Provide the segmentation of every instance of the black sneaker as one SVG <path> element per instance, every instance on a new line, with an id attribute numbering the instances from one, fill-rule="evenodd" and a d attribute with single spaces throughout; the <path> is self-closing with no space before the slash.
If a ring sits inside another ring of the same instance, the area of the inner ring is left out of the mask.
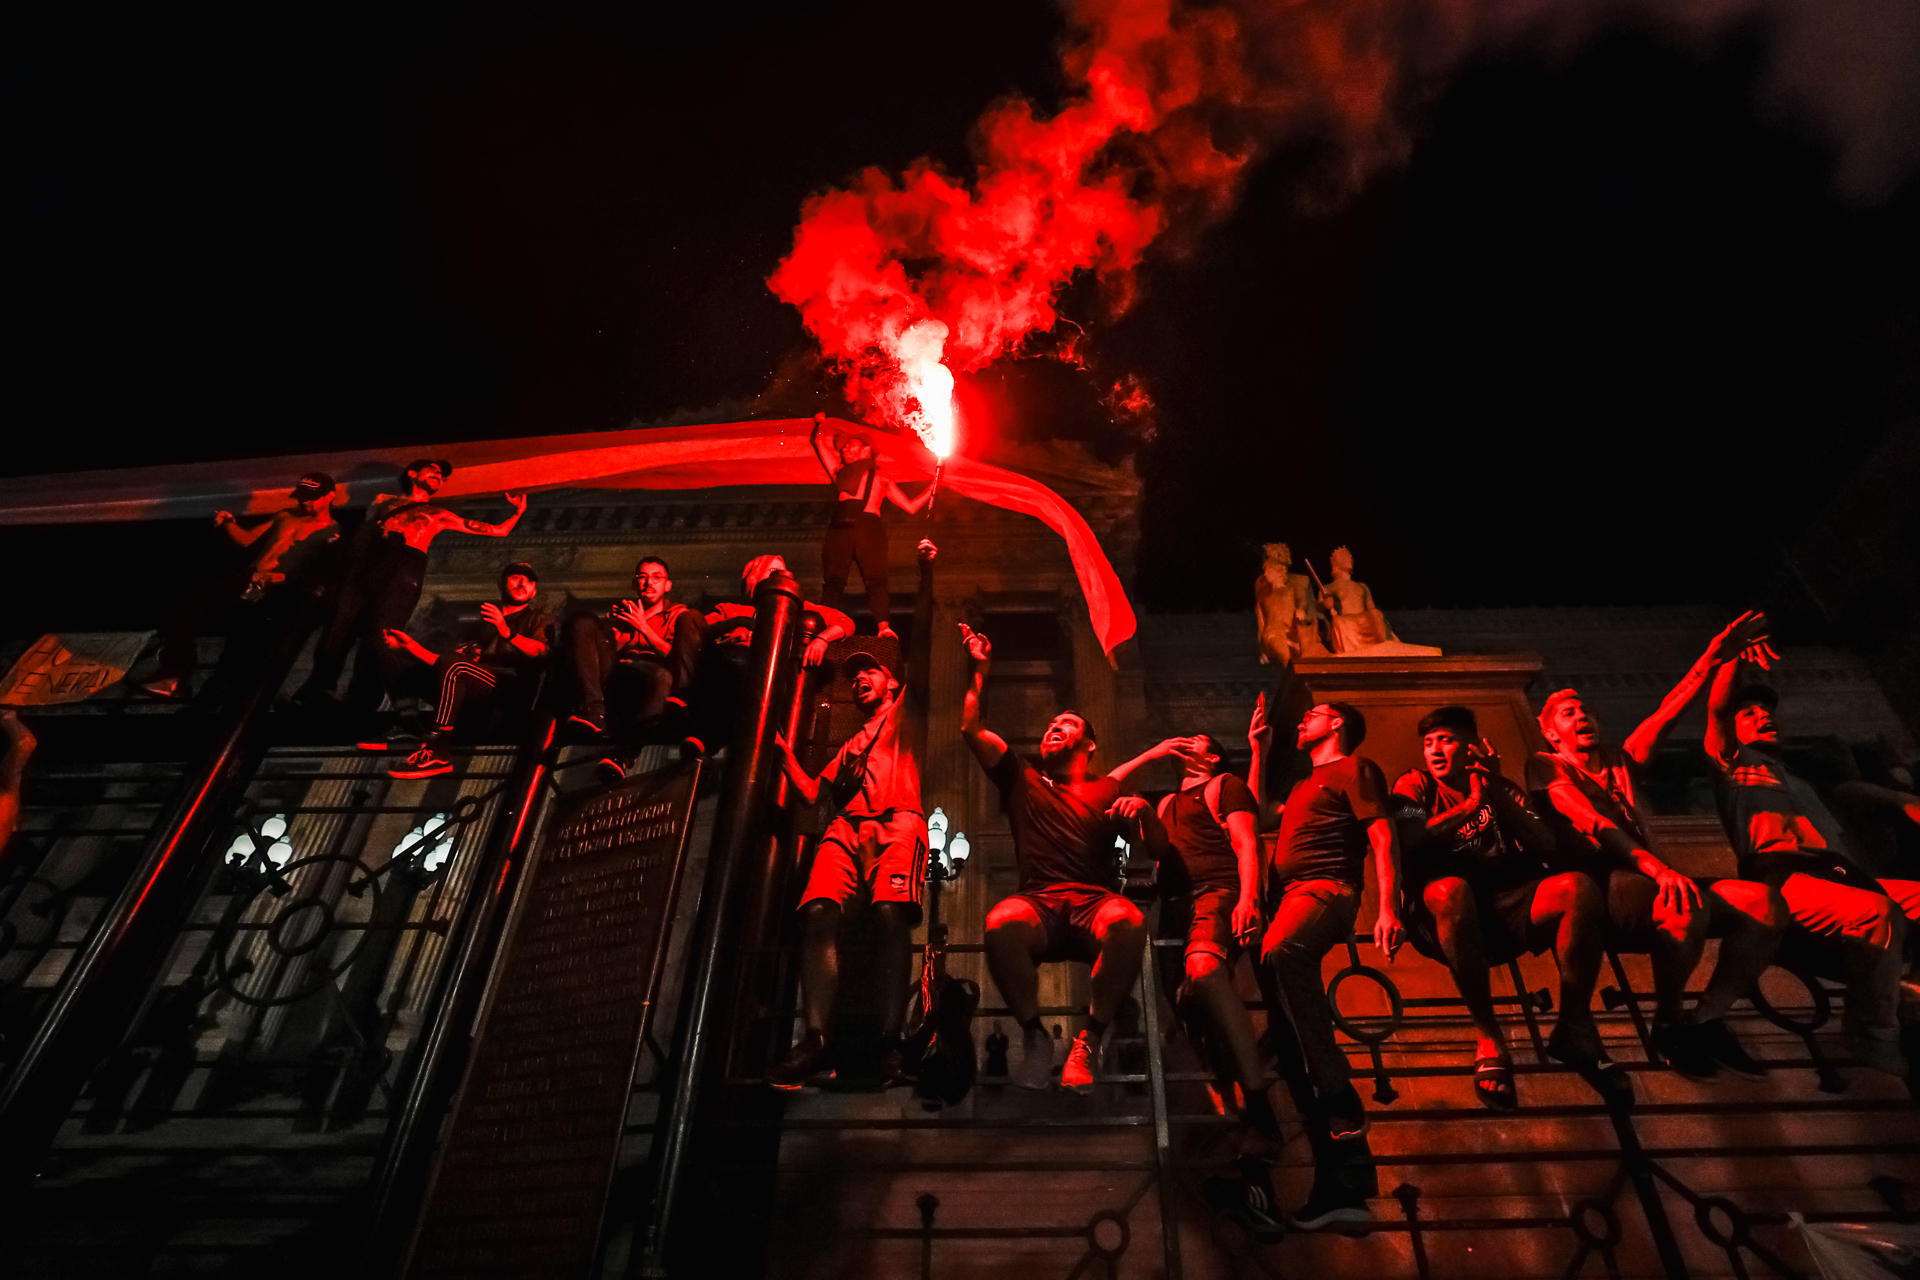
<path id="1" fill-rule="evenodd" d="M 1368 1131 L 1370 1124 L 1366 1111 L 1357 1091 L 1351 1085 L 1347 1085 L 1326 1103 L 1327 1121 L 1330 1138 L 1336 1141 L 1347 1141 L 1359 1138 Z"/>
<path id="2" fill-rule="evenodd" d="M 572 713 L 568 718 L 568 724 L 596 737 L 604 735 L 606 728 L 606 722 L 604 712 L 589 710 L 582 710 Z"/>
<path id="3" fill-rule="evenodd" d="M 1304 1231 L 1370 1227 L 1375 1221 L 1375 1217 L 1365 1197 L 1333 1180 L 1317 1180 L 1306 1202 L 1297 1213 L 1290 1215 L 1289 1222 L 1294 1229 Z"/>
<path id="4" fill-rule="evenodd" d="M 422 779 L 450 772 L 453 767 L 452 762 L 443 756 L 431 745 L 423 745 L 413 752 L 401 763 L 388 771 L 390 777 L 400 780 Z"/>
<path id="5" fill-rule="evenodd" d="M 912 1085 L 915 1081 L 905 1068 L 903 1046 L 896 1036 L 883 1043 L 879 1068 L 881 1089 Z"/>
<path id="6" fill-rule="evenodd" d="M 1721 1066 L 1740 1078 L 1756 1081 L 1768 1079 L 1768 1068 L 1748 1053 L 1721 1018 L 1693 1024 L 1693 1034 L 1699 1048 Z"/>
<path id="7" fill-rule="evenodd" d="M 609 784 L 619 782 L 627 776 L 628 766 L 624 761 L 612 754 L 599 760 L 596 765 L 597 773 L 602 781 Z"/>
<path id="8" fill-rule="evenodd" d="M 769 1067 L 766 1076 L 768 1084 L 783 1091 L 796 1091 L 824 1072 L 830 1073 L 830 1054 L 823 1033 L 810 1030 L 781 1061 Z"/>
<path id="9" fill-rule="evenodd" d="M 1257 1242 L 1270 1243 L 1283 1237 L 1286 1230 L 1286 1219 L 1273 1194 L 1270 1179 L 1264 1164 L 1256 1159 L 1242 1159 L 1238 1176 L 1214 1177 L 1205 1180 L 1202 1187 L 1204 1198 L 1217 1214 L 1227 1217 L 1245 1229 Z"/>
<path id="10" fill-rule="evenodd" d="M 1655 1025 L 1651 1033 L 1651 1044 L 1659 1059 L 1672 1070 L 1690 1080 L 1705 1081 L 1713 1079 L 1718 1073 L 1719 1063 L 1707 1049 L 1698 1026 L 1688 1021 Z"/>

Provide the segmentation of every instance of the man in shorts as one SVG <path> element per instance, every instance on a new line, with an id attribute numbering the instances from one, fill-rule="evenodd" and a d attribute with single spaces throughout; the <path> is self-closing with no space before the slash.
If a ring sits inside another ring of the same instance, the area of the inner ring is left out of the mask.
<path id="1" fill-rule="evenodd" d="M 988 968 L 1010 1012 L 1021 1027 L 1022 1055 L 1013 1072 L 1014 1085 L 1041 1090 L 1050 1084 L 1052 1042 L 1039 1018 L 1038 965 L 1073 960 L 1092 962 L 1088 1020 L 1071 1045 L 1061 1073 L 1061 1086 L 1077 1093 L 1091 1092 L 1103 1037 L 1139 973 L 1146 935 L 1140 909 L 1113 890 L 1117 867 L 1114 851 L 1118 823 L 1108 815 L 1121 790 L 1115 778 L 1090 776 L 1089 763 L 1096 746 L 1095 728 L 1077 711 L 1061 711 L 1044 729 L 1037 759 L 1022 758 L 982 722 L 981 700 L 992 651 L 987 636 L 960 624 L 973 672 L 963 700 L 962 734 L 978 762 L 998 788 L 1009 822 L 1019 869 L 1019 890 L 988 910 L 984 943 Z"/>
<path id="2" fill-rule="evenodd" d="M 1573 688 L 1550 694 L 1537 717 L 1550 751 L 1536 754 L 1528 765 L 1528 788 L 1556 829 L 1562 851 L 1601 888 L 1608 917 L 1610 947 L 1649 954 L 1655 986 L 1654 1050 L 1673 1069 L 1693 1079 L 1711 1078 L 1722 1067 L 1751 1079 L 1764 1075 L 1764 1067 L 1745 1052 L 1723 1022 L 1733 1004 L 1771 962 L 1787 917 L 1778 892 L 1759 881 L 1725 879 L 1703 887 L 1662 859 L 1637 805 L 1637 771 L 1649 765 L 1663 736 L 1716 670 L 1750 645 L 1763 642 L 1764 617 L 1746 613 L 1718 634 L 1658 707 L 1617 749 L 1603 743 L 1600 725 Z M 1722 938 L 1718 958 L 1707 986 L 1692 1010 L 1683 1013 L 1682 998 L 1710 932 Z M 1630 1085 L 1604 1054 L 1574 1065 L 1599 1074 L 1598 1086 L 1630 1095 Z"/>
<path id="3" fill-rule="evenodd" d="M 1876 878 L 1863 869 L 1840 823 L 1808 784 L 1789 770 L 1781 757 L 1776 691 L 1730 661 L 1714 676 L 1705 746 L 1716 767 L 1717 798 L 1723 823 L 1737 856 L 1740 875 L 1779 892 L 1793 930 L 1836 947 L 1848 975 L 1843 1024 L 1849 1050 L 1863 1065 L 1904 1078 L 1910 1066 L 1901 1048 L 1898 1006 L 1905 942 L 1920 921 L 1920 879 Z"/>
<path id="4" fill-rule="evenodd" d="M 1435 709 L 1418 723 L 1423 765 L 1406 771 L 1393 785 L 1392 811 L 1400 824 L 1409 907 L 1408 937 L 1418 951 L 1448 967 L 1476 1033 L 1474 1096 L 1489 1109 L 1511 1112 L 1517 1105 L 1510 1051 L 1493 1007 L 1489 968 L 1525 955 L 1552 951 L 1560 969 L 1558 1015 L 1553 1041 L 1598 1044 L 1590 1007 L 1604 945 L 1605 919 L 1600 893 L 1589 876 L 1554 870 L 1554 834 L 1529 805 L 1520 787 L 1500 774 L 1498 754 L 1480 736 L 1472 710 L 1455 705 Z"/>
<path id="5" fill-rule="evenodd" d="M 807 884 L 801 896 L 803 1034 L 787 1056 L 768 1070 L 769 1084 L 793 1091 L 829 1067 L 832 1055 L 827 1036 L 838 986 L 839 934 L 844 914 L 864 896 L 870 900 L 877 933 L 872 975 L 881 1015 L 883 1084 L 904 1080 L 901 1037 L 909 975 L 911 931 L 920 918 L 928 852 L 927 827 L 921 800 L 919 756 L 924 751 L 932 605 L 932 567 L 938 549 L 924 538 L 918 546 L 920 576 L 907 681 L 868 651 L 856 653 L 845 662 L 856 704 L 868 717 L 816 779 L 808 775 L 783 736 L 775 735 L 787 778 L 805 804 L 815 804 L 823 785 L 833 798 L 836 813 L 818 843 Z"/>

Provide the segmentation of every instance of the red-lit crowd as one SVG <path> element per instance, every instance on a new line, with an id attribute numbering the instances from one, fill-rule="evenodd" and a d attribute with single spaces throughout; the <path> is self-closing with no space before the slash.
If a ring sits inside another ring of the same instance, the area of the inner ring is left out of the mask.
<path id="1" fill-rule="evenodd" d="M 970 670 L 958 731 L 1002 798 L 1018 866 L 1019 889 L 990 907 L 984 937 L 987 967 L 1021 1039 L 1006 1079 L 1020 1088 L 1090 1091 L 1148 949 L 1146 916 L 1118 884 L 1117 836 L 1156 861 L 1160 928 L 1184 943 L 1175 1007 L 1219 1074 L 1218 1098 L 1246 1122 L 1241 1173 L 1208 1189 L 1257 1234 L 1367 1222 L 1374 1175 L 1363 1145 L 1369 1117 L 1352 1082 L 1323 977 L 1323 958 L 1354 935 L 1368 866 L 1374 874 L 1373 944 L 1389 956 L 1405 942 L 1449 969 L 1473 1027 L 1472 1096 L 1494 1112 L 1518 1106 L 1514 1061 L 1489 983 L 1491 966 L 1550 952 L 1560 971 L 1556 1019 L 1544 1048 L 1617 1107 L 1631 1105 L 1633 1085 L 1598 1035 L 1591 1004 L 1605 950 L 1646 953 L 1655 983 L 1651 1044 L 1662 1064 L 1693 1079 L 1767 1072 L 1728 1028 L 1727 1015 L 1787 944 L 1845 981 L 1843 1031 L 1860 1065 L 1904 1076 L 1901 1014 L 1920 880 L 1870 875 L 1826 801 L 1785 762 L 1765 617 L 1747 613 L 1716 634 L 1658 708 L 1617 743 L 1575 689 L 1552 692 L 1537 712 L 1544 750 L 1506 769 L 1466 706 L 1436 706 L 1418 724 L 1420 765 L 1390 781 L 1368 755 L 1365 714 L 1346 702 L 1315 703 L 1290 727 L 1300 776 L 1282 796 L 1266 779 L 1285 775 L 1263 700 L 1253 713 L 1247 776 L 1227 770 L 1228 749 L 1209 735 L 1172 738 L 1102 773 L 1094 724 L 1072 709 L 1051 717 L 1031 754 L 1015 751 L 983 714 L 993 645 L 979 630 L 960 627 Z M 464 633 L 443 641 L 409 634 L 431 542 L 442 531 L 504 537 L 526 506 L 496 525 L 463 518 L 434 501 L 451 465 L 421 459 L 337 549 L 330 476 L 302 476 L 289 508 L 250 528 L 221 513 L 235 554 L 180 604 L 149 692 L 186 695 L 197 634 L 218 602 L 238 599 L 267 618 L 286 589 L 342 549 L 311 674 L 294 701 L 330 707 L 349 655 L 358 655 L 340 708 L 368 727 L 384 696 L 419 691 L 434 711 L 392 775 L 420 779 L 452 768 L 447 745 L 465 724 L 523 705 L 556 656 L 574 733 L 607 745 L 603 768 L 615 777 L 639 743 L 717 744 L 731 721 L 754 625 L 753 590 L 787 564 L 759 555 L 742 569 L 742 598 L 702 614 L 674 600 L 670 566 L 654 555 L 637 562 L 632 596 L 556 624 L 541 604 L 536 568 L 516 560 Z M 886 602 L 884 505 L 921 505 L 877 472 L 865 441 L 814 436 L 834 497 L 823 553 L 826 603 L 806 603 L 804 662 L 811 667 L 855 625 L 839 607 L 851 567 L 860 567 L 881 640 L 843 663 L 863 724 L 815 777 L 782 739 L 775 745 L 799 800 L 831 810 L 799 895 L 802 1009 L 797 1038 L 767 1074 L 773 1086 L 796 1090 L 831 1073 L 842 925 L 850 911 L 871 911 L 884 1080 L 909 1076 L 902 1038 L 912 947 L 928 872 L 928 831 L 920 785 L 935 548 L 921 541 L 915 621 L 899 659 Z M 1641 805 L 1642 774 L 1679 716 L 1704 692 L 1708 711 L 1703 747 L 1738 868 L 1731 878 L 1695 879 L 1669 862 Z M 1303 1207 L 1282 1215 L 1258 1158 L 1280 1135 L 1268 1063 L 1284 1054 L 1320 1173 Z M 1039 967 L 1064 960 L 1091 964 L 1090 1003 L 1062 1066 L 1041 1020 Z M 1230 975 L 1244 953 L 1267 996 L 1268 1035 L 1259 1037 Z M 1871 787 L 1866 797 L 1891 823 L 1920 825 L 1920 796 Z M 1159 759 L 1174 764 L 1178 784 L 1142 795 L 1134 779 Z M 1686 995 L 1709 938 L 1718 949 L 1699 995 Z"/>

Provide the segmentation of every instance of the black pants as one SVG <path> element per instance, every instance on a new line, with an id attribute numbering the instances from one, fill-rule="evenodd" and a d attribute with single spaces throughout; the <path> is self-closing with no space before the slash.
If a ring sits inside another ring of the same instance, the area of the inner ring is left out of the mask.
<path id="1" fill-rule="evenodd" d="M 890 596 L 887 584 L 888 546 L 884 523 L 880 515 L 863 511 L 848 513 L 836 511 L 825 536 L 822 553 L 824 574 L 823 602 L 843 608 L 851 566 L 858 564 L 866 591 L 868 608 L 878 625 L 890 620 Z"/>
<path id="2" fill-rule="evenodd" d="M 529 684 L 519 671 L 507 667 L 489 666 L 462 659 L 443 658 L 432 671 L 436 687 L 434 733 L 436 737 L 447 737 L 464 720 L 470 725 L 483 719 L 498 722 L 524 711 L 529 700 Z"/>
<path id="3" fill-rule="evenodd" d="M 610 692 L 623 723 L 647 724 L 659 720 L 667 711 L 675 689 L 673 673 L 663 660 L 655 660 L 650 656 L 620 662 L 605 620 L 585 613 L 569 619 L 565 636 L 574 679 L 576 707 L 585 714 L 606 716 Z"/>
<path id="4" fill-rule="evenodd" d="M 382 640 L 383 630 L 405 628 L 421 596 L 427 555 L 393 539 L 372 550 L 359 564 L 350 567 L 339 589 L 332 614 L 315 649 L 313 671 L 301 689 L 303 697 L 332 694 L 350 652 L 357 647 L 358 653 L 344 702 L 356 712 L 371 713 L 411 659 L 386 648 Z"/>
<path id="5" fill-rule="evenodd" d="M 242 607 L 239 599 L 250 580 L 250 571 L 244 563 L 235 562 L 215 567 L 190 584 L 174 599 L 163 632 L 156 677 L 190 681 L 197 664 L 197 640 L 217 619 Z"/>

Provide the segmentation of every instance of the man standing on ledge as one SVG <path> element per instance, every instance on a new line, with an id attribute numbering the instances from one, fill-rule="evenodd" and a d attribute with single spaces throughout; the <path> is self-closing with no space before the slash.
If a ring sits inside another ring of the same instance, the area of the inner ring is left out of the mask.
<path id="1" fill-rule="evenodd" d="M 513 514 L 497 525 L 466 518 L 432 501 L 453 469 L 448 461 L 424 459 L 411 463 L 402 475 L 402 493 L 377 495 L 358 531 L 332 616 L 315 649 L 312 672 L 294 697 L 305 704 L 332 697 L 350 648 L 360 648 L 345 700 L 351 709 L 365 716 L 375 712 L 401 659 L 384 645 L 384 631 L 405 628 L 419 601 L 430 547 L 439 533 L 449 530 L 503 538 L 511 532 L 528 505 L 524 493 L 506 493 Z"/>
<path id="2" fill-rule="evenodd" d="M 1093 963 L 1089 1015 L 1062 1068 L 1061 1086 L 1080 1094 L 1092 1091 L 1102 1038 L 1138 974 L 1146 935 L 1142 913 L 1114 890 L 1116 821 L 1107 814 L 1120 793 L 1120 782 L 1108 777 L 1089 778 L 1088 765 L 1096 744 L 1094 727 L 1077 711 L 1061 711 L 1046 725 L 1037 761 L 1018 756 L 981 721 L 981 701 L 992 649 L 987 636 L 960 624 L 973 672 L 964 698 L 961 732 L 975 757 L 999 789 L 1014 843 L 1021 888 L 988 910 L 984 943 L 988 968 L 1022 1035 L 1022 1054 L 1012 1082 L 1027 1089 L 1046 1089 L 1051 1075 L 1052 1042 L 1039 1018 L 1038 965 L 1074 959 Z"/>
<path id="3" fill-rule="evenodd" d="M 871 979 L 880 998 L 882 1083 L 904 1082 L 901 1035 L 909 980 L 911 933 L 921 914 L 921 894 L 927 873 L 927 826 L 921 798 L 919 758 L 924 742 L 931 641 L 933 542 L 923 539 L 917 544 L 920 574 L 906 682 L 871 653 L 857 652 L 846 660 L 855 702 L 868 718 L 816 778 L 808 776 L 784 736 L 775 734 L 785 773 L 804 804 L 815 804 L 824 785 L 834 801 L 835 815 L 820 839 L 800 903 L 804 1034 L 787 1057 L 767 1071 L 773 1087 L 793 1091 L 830 1066 L 831 1053 L 827 1038 L 839 977 L 839 932 L 845 914 L 865 895 L 878 928 Z"/>
<path id="4" fill-rule="evenodd" d="M 1355 754 L 1367 732 L 1363 715 L 1346 702 L 1313 705 L 1297 728 L 1297 746 L 1308 753 L 1313 771 L 1294 786 L 1281 810 L 1281 826 L 1273 853 L 1274 909 L 1262 943 L 1262 958 L 1271 973 L 1301 1050 L 1331 1139 L 1337 1142 L 1359 1138 L 1367 1128 L 1366 1113 L 1351 1080 L 1347 1057 L 1335 1039 L 1334 1015 L 1322 975 L 1323 957 L 1352 934 L 1363 888 L 1365 859 L 1370 851 L 1375 866 L 1379 906 L 1372 934 L 1376 945 L 1390 961 L 1404 936 L 1399 911 L 1399 854 L 1384 775 L 1372 760 Z M 1363 1196 L 1322 1169 L 1294 1225 L 1303 1229 L 1369 1221 L 1373 1217 Z"/>

